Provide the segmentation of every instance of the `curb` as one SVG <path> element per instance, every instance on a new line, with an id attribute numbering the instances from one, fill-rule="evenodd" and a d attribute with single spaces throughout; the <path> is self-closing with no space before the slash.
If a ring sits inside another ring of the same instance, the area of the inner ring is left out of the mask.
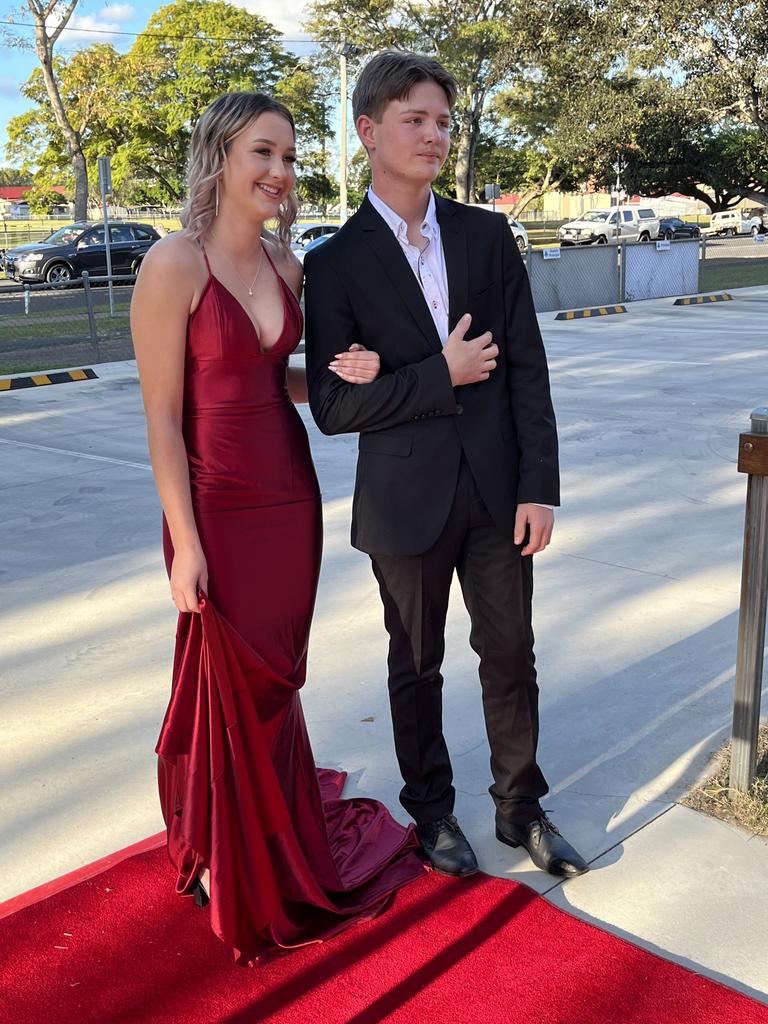
<path id="1" fill-rule="evenodd" d="M 167 841 L 167 833 L 163 831 L 83 866 L 16 896 L 10 898 L 0 903 L 0 920 L 93 877 L 128 858 L 156 849 Z"/>
<path id="2" fill-rule="evenodd" d="M 626 307 L 622 305 L 615 305 L 589 309 L 564 311 L 557 314 L 554 320 L 570 320 L 617 314 L 626 312 Z"/>
<path id="3" fill-rule="evenodd" d="M 719 293 L 708 295 L 701 295 L 676 299 L 673 304 L 677 306 L 682 305 L 697 305 L 706 303 L 728 301 L 733 301 L 733 296 L 728 293 Z"/>
<path id="4" fill-rule="evenodd" d="M 97 379 L 98 374 L 91 368 L 68 371 L 54 372 L 29 376 L 6 378 L 0 378 L 0 391 L 14 390 L 89 379 Z"/>

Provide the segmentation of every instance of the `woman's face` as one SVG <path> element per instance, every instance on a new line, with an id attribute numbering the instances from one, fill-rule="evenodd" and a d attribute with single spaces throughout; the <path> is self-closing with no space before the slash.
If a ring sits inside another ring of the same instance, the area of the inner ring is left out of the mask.
<path id="1" fill-rule="evenodd" d="M 295 185 L 295 169 L 296 153 L 293 129 L 285 118 L 273 112 L 266 112 L 254 120 L 232 140 L 219 182 L 220 194 L 220 209 L 228 207 L 239 216 L 248 216 L 261 222 L 275 217 L 280 205 Z"/>

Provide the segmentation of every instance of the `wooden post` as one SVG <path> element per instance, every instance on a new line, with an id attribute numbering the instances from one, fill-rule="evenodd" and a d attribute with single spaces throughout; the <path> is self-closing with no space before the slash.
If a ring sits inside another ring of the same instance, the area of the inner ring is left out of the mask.
<path id="1" fill-rule="evenodd" d="M 739 435 L 738 471 L 748 473 L 741 594 L 738 636 L 730 779 L 731 791 L 746 792 L 754 779 L 759 726 L 766 625 L 766 607 L 768 599 L 768 407 L 760 407 L 751 413 L 751 432 Z"/>

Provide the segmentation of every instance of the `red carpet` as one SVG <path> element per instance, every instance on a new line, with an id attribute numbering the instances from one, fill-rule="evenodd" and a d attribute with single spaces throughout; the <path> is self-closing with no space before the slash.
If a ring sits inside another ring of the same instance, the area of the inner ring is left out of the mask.
<path id="1" fill-rule="evenodd" d="M 391 910 L 378 920 L 358 925 L 329 943 L 304 948 L 253 970 L 234 967 L 229 953 L 207 929 L 207 915 L 173 893 L 173 875 L 162 848 L 120 860 L 107 858 L 107 870 L 56 893 L 9 914 L 23 899 L 0 907 L 0 966 L 1 1020 L 16 1024 L 352 1024 L 606 1024 L 768 1024 L 768 1009 L 726 988 L 665 961 L 559 911 L 524 886 L 480 875 L 469 882 L 455 882 L 432 874 L 402 890 Z"/>

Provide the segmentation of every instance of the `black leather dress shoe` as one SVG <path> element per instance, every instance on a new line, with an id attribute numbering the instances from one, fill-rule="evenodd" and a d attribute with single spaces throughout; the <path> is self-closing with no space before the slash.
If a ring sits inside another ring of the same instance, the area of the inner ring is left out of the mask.
<path id="1" fill-rule="evenodd" d="M 554 875 L 571 877 L 586 873 L 589 869 L 588 864 L 567 841 L 543 812 L 540 817 L 530 822 L 519 824 L 505 822 L 496 814 L 496 838 L 507 845 L 516 848 L 521 846 L 525 848 L 534 864 L 541 869 Z"/>
<path id="2" fill-rule="evenodd" d="M 435 870 L 441 874 L 456 877 L 466 877 L 474 874 L 479 870 L 475 854 L 453 815 L 448 815 L 436 821 L 417 825 L 417 833 L 424 849 Z"/>

